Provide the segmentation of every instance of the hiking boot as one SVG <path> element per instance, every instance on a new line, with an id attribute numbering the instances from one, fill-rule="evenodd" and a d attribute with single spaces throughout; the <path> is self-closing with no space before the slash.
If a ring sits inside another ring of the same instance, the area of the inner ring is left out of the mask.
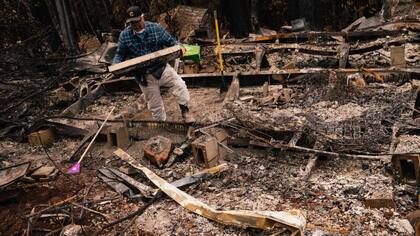
<path id="1" fill-rule="evenodd" d="M 189 110 L 188 106 L 184 105 L 179 105 L 181 110 L 182 116 L 183 118 L 185 123 L 194 123 L 196 121 L 194 117 L 190 111 Z"/>

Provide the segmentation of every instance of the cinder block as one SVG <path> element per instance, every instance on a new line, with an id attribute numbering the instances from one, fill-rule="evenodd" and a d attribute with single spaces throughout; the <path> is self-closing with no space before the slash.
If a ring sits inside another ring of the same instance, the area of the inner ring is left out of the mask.
<path id="1" fill-rule="evenodd" d="M 208 168 L 218 165 L 220 154 L 219 146 L 217 142 L 216 138 L 209 136 L 203 136 L 198 139 L 192 143 L 192 147 L 193 155 L 197 164 L 203 164 Z"/>
<path id="2" fill-rule="evenodd" d="M 50 145 L 54 142 L 55 138 L 55 136 L 51 129 L 44 129 L 46 130 L 41 130 L 37 132 L 34 132 L 28 135 L 28 140 L 31 146 L 39 146 L 43 145 L 46 146 Z"/>
<path id="3" fill-rule="evenodd" d="M 393 46 L 395 47 L 391 47 L 391 65 L 396 66 L 406 65 L 405 54 L 405 46 Z"/>
<path id="4" fill-rule="evenodd" d="M 123 126 L 109 126 L 107 129 L 107 143 L 109 147 L 117 147 L 125 149 L 124 148 L 128 146 L 129 140 L 129 135 L 127 127 Z"/>
<path id="5" fill-rule="evenodd" d="M 416 210 L 416 211 L 408 213 L 406 217 L 414 227 L 416 236 L 420 236 L 420 210 Z"/>
<path id="6" fill-rule="evenodd" d="M 403 182 L 410 184 L 414 183 L 418 186 L 420 186 L 420 170 L 419 166 L 420 160 L 420 155 L 418 154 L 408 154 L 406 155 L 393 155 L 392 158 L 392 163 L 395 169 Z"/>
<path id="7" fill-rule="evenodd" d="M 218 142 L 223 144 L 227 146 L 228 142 L 229 135 L 224 131 L 222 130 L 215 132 L 214 136 Z M 226 156 L 227 154 L 227 150 L 225 148 L 218 146 L 219 148 L 219 158 L 223 160 Z"/>

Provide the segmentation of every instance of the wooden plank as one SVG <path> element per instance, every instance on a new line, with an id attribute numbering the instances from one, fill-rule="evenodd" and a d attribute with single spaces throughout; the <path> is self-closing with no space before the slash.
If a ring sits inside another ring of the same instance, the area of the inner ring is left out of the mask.
<path id="1" fill-rule="evenodd" d="M 161 63 L 169 61 L 180 57 L 182 54 L 181 45 L 174 45 L 176 46 L 169 47 L 149 54 L 131 59 L 117 64 L 112 65 L 108 67 L 109 71 L 110 72 L 117 75 L 121 75 L 129 72 L 136 69 L 140 69 L 160 62 Z"/>

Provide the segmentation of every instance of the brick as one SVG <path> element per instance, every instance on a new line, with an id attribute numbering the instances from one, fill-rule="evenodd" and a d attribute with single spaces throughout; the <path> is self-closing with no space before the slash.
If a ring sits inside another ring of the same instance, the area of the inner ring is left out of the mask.
<path id="1" fill-rule="evenodd" d="M 170 139 L 160 136 L 156 136 L 148 140 L 144 148 L 144 154 L 151 162 L 155 164 L 159 167 L 161 167 L 167 162 L 172 146 L 172 142 Z"/>
<path id="2" fill-rule="evenodd" d="M 393 195 L 392 191 L 387 191 L 383 190 L 385 191 L 377 191 L 372 193 L 372 194 L 365 198 L 365 205 L 370 208 L 396 208 L 395 201 L 394 203 Z"/>
<path id="3" fill-rule="evenodd" d="M 28 135 L 28 140 L 31 146 L 41 146 L 41 144 L 45 146 L 51 145 L 54 141 L 55 140 L 55 136 L 51 129 L 47 129 L 45 130 L 41 130 L 37 132 L 34 132 Z"/>

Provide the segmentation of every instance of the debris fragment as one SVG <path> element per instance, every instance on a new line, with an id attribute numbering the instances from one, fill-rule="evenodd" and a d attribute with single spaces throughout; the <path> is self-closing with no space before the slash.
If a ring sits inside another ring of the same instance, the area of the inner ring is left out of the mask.
<path id="1" fill-rule="evenodd" d="M 170 153 L 172 147 L 172 143 L 171 140 L 165 137 L 161 136 L 157 136 L 148 140 L 144 148 L 144 156 L 146 157 L 153 163 L 159 167 L 161 167 L 165 164 L 169 157 L 169 153 Z"/>
<path id="2" fill-rule="evenodd" d="M 129 176 L 124 174 L 117 170 L 112 168 L 103 168 L 99 170 L 100 175 L 98 176 L 107 183 L 111 187 L 118 192 L 131 198 L 135 197 L 134 191 L 132 191 L 132 187 L 133 187 L 142 194 L 143 197 L 147 198 L 151 198 L 156 192 L 150 187 L 137 181 Z"/>
<path id="3" fill-rule="evenodd" d="M 54 142 L 55 138 L 55 136 L 51 129 L 44 129 L 46 130 L 42 130 L 35 132 L 34 132 L 28 135 L 28 140 L 32 147 L 33 146 L 42 146 L 40 145 L 46 146 L 50 145 Z"/>
<path id="4" fill-rule="evenodd" d="M 109 147 L 116 147 L 123 148 L 123 149 L 127 147 L 129 143 L 129 137 L 128 128 L 124 125 L 118 126 L 112 125 L 114 126 L 107 127 L 107 143 Z"/>
<path id="5" fill-rule="evenodd" d="M 396 208 L 396 204 L 395 204 L 392 191 L 384 190 L 380 190 L 382 191 L 375 191 L 367 196 L 365 198 L 365 205 L 370 208 L 391 208 L 395 209 Z"/>
<path id="6" fill-rule="evenodd" d="M 218 143 L 217 138 L 205 135 L 197 139 L 192 143 L 192 150 L 195 161 L 198 164 L 204 164 L 207 168 L 212 167 L 218 165 L 220 156 L 220 152 Z"/>
<path id="7" fill-rule="evenodd" d="M 393 165 L 397 172 L 403 182 L 408 183 L 414 184 L 418 186 L 420 186 L 420 156 L 419 154 L 415 154 L 399 155 L 397 154 L 392 156 L 392 161 Z"/>
<path id="8" fill-rule="evenodd" d="M 393 46 L 395 47 L 391 47 L 391 65 L 396 66 L 403 66 L 407 64 L 406 62 L 405 55 L 405 46 Z"/>
<path id="9" fill-rule="evenodd" d="M 416 210 L 416 211 L 411 212 L 407 214 L 407 218 L 411 224 L 412 225 L 414 226 L 415 231 L 415 235 L 418 236 L 420 235 L 420 210 Z"/>
<path id="10" fill-rule="evenodd" d="M 35 180 L 40 181 L 50 181 L 54 179 L 58 176 L 59 171 L 56 167 L 50 166 L 43 166 L 39 168 L 38 168 L 33 172 L 31 173 L 29 177 Z"/>
<path id="11" fill-rule="evenodd" d="M 25 175 L 28 170 L 30 166 L 29 162 L 25 163 L 23 163 L 15 165 L 10 166 L 0 169 L 0 188 L 6 187 Z"/>
<path id="12" fill-rule="evenodd" d="M 74 224 L 70 224 L 70 225 L 65 226 L 60 233 L 60 236 L 80 236 L 84 234 L 82 227 L 79 225 Z"/>

